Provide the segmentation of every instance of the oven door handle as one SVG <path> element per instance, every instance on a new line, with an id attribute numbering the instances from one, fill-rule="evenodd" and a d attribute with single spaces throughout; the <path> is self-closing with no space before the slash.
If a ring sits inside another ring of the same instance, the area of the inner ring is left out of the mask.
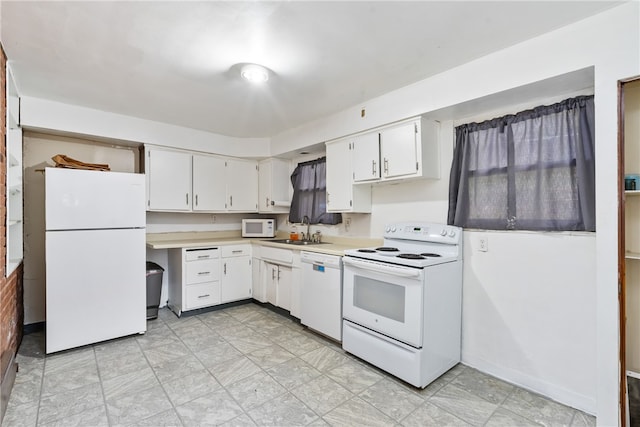
<path id="1" fill-rule="evenodd" d="M 361 261 L 347 257 L 343 257 L 343 264 L 357 268 L 400 277 L 412 278 L 419 277 L 422 270 L 404 267 L 398 267 L 365 261 Z"/>

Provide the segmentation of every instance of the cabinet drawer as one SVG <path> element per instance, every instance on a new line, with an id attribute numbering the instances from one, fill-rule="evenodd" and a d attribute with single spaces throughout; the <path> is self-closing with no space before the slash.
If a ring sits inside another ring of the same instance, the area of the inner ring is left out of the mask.
<path id="1" fill-rule="evenodd" d="M 204 283 L 186 287 L 186 300 L 183 308 L 186 310 L 218 304 L 220 303 L 220 281 Z"/>
<path id="2" fill-rule="evenodd" d="M 219 259 L 214 259 L 210 260 L 195 261 L 186 263 L 186 284 L 189 285 L 197 283 L 209 282 L 219 280 Z"/>
<path id="3" fill-rule="evenodd" d="M 219 252 L 218 248 L 212 248 L 208 249 L 187 249 L 185 255 L 185 261 L 194 261 L 212 259 L 219 258 Z"/>
<path id="4" fill-rule="evenodd" d="M 250 255 L 251 251 L 250 245 L 232 245 L 228 246 L 221 246 L 222 257 L 228 257 L 245 256 Z"/>

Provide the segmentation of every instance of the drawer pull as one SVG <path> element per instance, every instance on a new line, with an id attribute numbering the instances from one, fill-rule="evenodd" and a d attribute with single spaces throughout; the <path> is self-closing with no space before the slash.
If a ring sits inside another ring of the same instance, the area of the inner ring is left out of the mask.
<path id="1" fill-rule="evenodd" d="M 232 250 L 232 253 L 241 253 L 244 251 L 242 250 Z"/>
<path id="2" fill-rule="evenodd" d="M 208 275 L 212 273 L 209 271 L 205 271 L 203 272 L 198 272 L 198 275 Z"/>
<path id="3" fill-rule="evenodd" d="M 200 295 L 199 294 L 198 299 L 204 298 L 206 298 L 210 297 L 210 294 L 206 294 L 202 295 Z"/>
<path id="4" fill-rule="evenodd" d="M 196 258 L 201 259 L 206 259 L 210 257 L 210 255 L 200 255 Z"/>

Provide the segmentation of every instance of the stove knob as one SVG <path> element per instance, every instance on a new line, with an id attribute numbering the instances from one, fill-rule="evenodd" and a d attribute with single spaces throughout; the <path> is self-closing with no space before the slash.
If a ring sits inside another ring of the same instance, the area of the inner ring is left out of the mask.
<path id="1" fill-rule="evenodd" d="M 454 237 L 456 234 L 455 230 L 450 230 L 448 234 L 449 236 L 450 237 Z"/>
<path id="2" fill-rule="evenodd" d="M 446 229 L 443 228 L 440 233 L 441 236 L 446 236 L 447 234 L 447 233 Z"/>
<path id="3" fill-rule="evenodd" d="M 386 227 L 386 232 L 389 233 L 391 229 L 389 228 L 391 227 Z"/>
<path id="4" fill-rule="evenodd" d="M 396 232 L 396 227 L 392 227 L 391 232 Z"/>

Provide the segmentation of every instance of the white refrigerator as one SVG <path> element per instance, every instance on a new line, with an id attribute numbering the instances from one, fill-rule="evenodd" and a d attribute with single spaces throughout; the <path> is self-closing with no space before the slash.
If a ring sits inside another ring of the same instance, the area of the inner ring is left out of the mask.
<path id="1" fill-rule="evenodd" d="M 146 315 L 145 180 L 142 174 L 51 168 L 45 168 L 46 310 L 46 354 L 146 331 Z"/>

